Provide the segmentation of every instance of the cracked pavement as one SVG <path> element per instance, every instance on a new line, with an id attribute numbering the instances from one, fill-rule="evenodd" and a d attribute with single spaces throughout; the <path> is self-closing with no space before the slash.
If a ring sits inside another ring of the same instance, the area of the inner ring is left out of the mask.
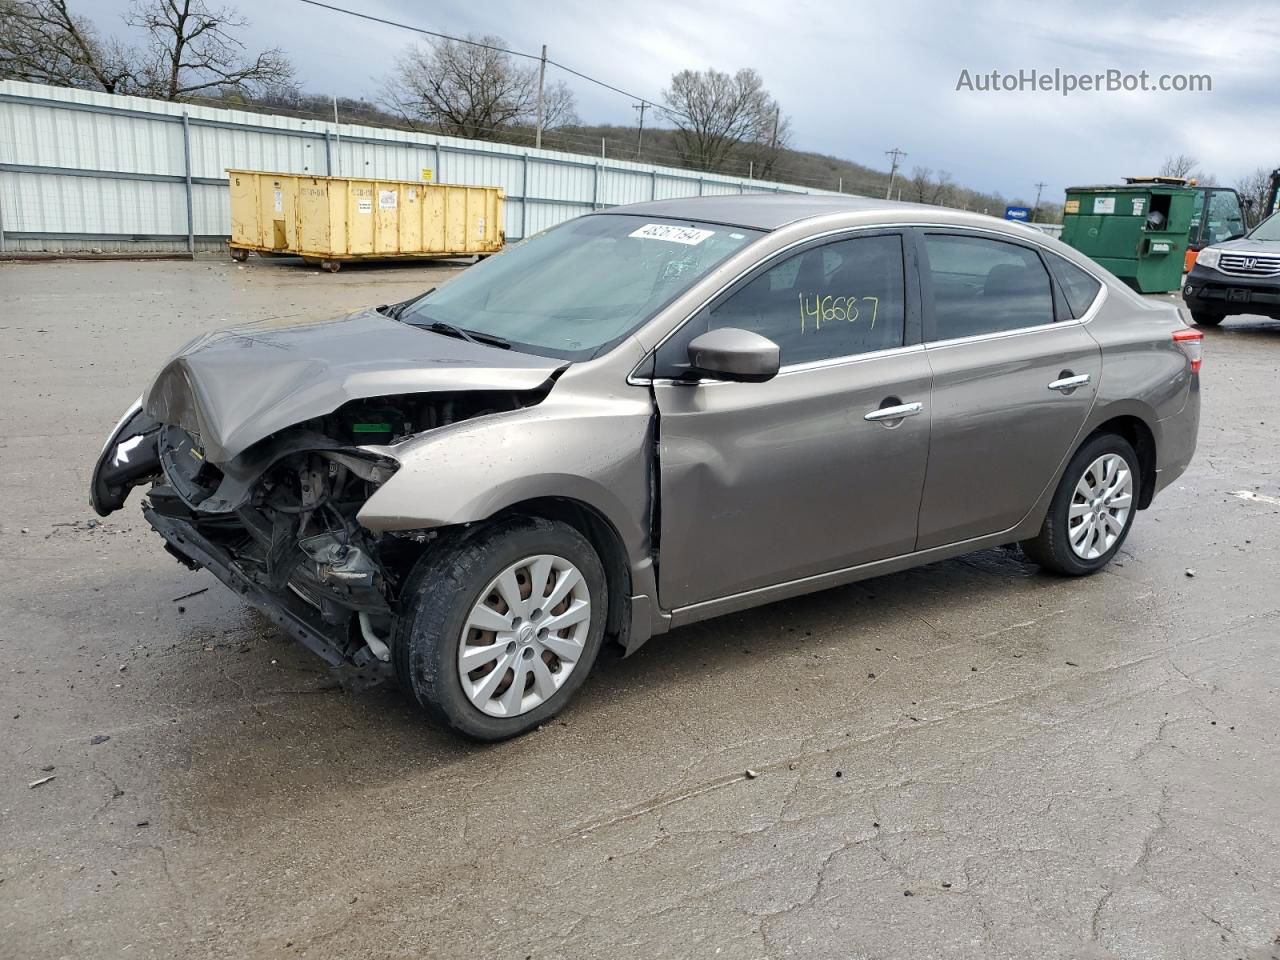
<path id="1" fill-rule="evenodd" d="M 0 953 L 19 958 L 283 957 L 1164 958 L 1280 958 L 1280 506 L 1234 492 L 1279 496 L 1280 323 L 1240 317 L 1206 333 L 1201 448 L 1189 472 L 1140 515 L 1123 552 L 1105 573 L 1079 581 L 1042 576 L 1014 550 L 995 550 L 726 617 L 657 637 L 631 660 L 605 655 L 576 701 L 558 720 L 521 740 L 487 747 L 454 740 L 428 725 L 393 689 L 352 692 L 205 573 L 187 573 L 145 529 L 134 496 L 126 510 L 91 526 L 86 477 L 106 433 L 158 364 L 187 339 L 216 326 L 278 314 L 320 315 L 405 297 L 447 278 L 453 267 L 349 268 L 332 277 L 284 261 L 0 264 L 4 366 L 0 382 L 0 537 L 10 572 L 0 585 L 4 778 L 0 778 Z"/>

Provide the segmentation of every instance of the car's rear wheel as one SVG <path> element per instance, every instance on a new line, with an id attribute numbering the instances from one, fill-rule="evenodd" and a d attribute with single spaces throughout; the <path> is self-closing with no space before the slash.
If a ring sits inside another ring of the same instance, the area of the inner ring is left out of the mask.
<path id="1" fill-rule="evenodd" d="M 1214 311 L 1199 309 L 1191 309 L 1191 316 L 1194 323 L 1199 326 L 1219 326 L 1224 320 L 1226 315 L 1219 311 Z"/>
<path id="2" fill-rule="evenodd" d="M 607 614 L 607 590 L 602 564 L 588 541 L 569 525 L 539 518 L 516 518 L 489 526 L 428 553 L 405 584 L 408 608 L 398 622 L 393 641 L 393 656 L 400 682 L 431 715 L 454 730 L 479 740 L 498 740 L 516 736 L 546 721 L 565 705 L 587 677 L 601 645 Z"/>
<path id="3" fill-rule="evenodd" d="M 1138 493 L 1141 488 L 1141 468 L 1133 447 L 1122 437 L 1112 434 L 1099 434 L 1086 442 L 1071 459 L 1063 475 L 1038 536 L 1021 543 L 1025 554 L 1044 568 L 1063 575 L 1078 576 L 1094 573 L 1109 562 L 1125 541 L 1136 514 Z"/>

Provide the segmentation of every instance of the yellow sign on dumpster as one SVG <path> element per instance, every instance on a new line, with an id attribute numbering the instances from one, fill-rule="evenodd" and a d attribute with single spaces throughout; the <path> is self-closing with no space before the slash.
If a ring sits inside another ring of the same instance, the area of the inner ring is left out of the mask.
<path id="1" fill-rule="evenodd" d="M 423 167 L 420 172 L 421 172 L 421 181 L 431 182 L 433 179 L 434 170 L 428 167 Z"/>

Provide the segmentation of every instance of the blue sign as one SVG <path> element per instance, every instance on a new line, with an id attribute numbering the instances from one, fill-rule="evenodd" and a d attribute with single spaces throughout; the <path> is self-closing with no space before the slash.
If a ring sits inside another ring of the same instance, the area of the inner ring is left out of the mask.
<path id="1" fill-rule="evenodd" d="M 1004 216 L 1006 220 L 1022 221 L 1025 222 L 1030 220 L 1030 211 L 1027 207 L 1011 206 L 1007 206 L 1005 212 Z"/>

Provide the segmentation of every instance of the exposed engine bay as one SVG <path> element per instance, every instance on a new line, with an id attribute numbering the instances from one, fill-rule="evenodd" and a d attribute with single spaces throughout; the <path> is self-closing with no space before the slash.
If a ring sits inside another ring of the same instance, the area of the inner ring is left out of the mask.
<path id="1" fill-rule="evenodd" d="M 103 515 L 122 505 L 132 487 L 151 483 L 143 513 L 179 560 L 194 569 L 205 567 L 334 665 L 351 664 L 378 672 L 390 658 L 388 640 L 404 580 L 435 533 L 426 531 L 369 532 L 355 517 L 375 490 L 397 472 L 393 446 L 420 433 L 462 421 L 536 404 L 546 395 L 549 383 L 537 390 L 441 392 L 352 400 L 327 415 L 306 420 L 258 441 L 229 461 L 217 465 L 207 458 L 200 437 L 177 425 L 159 423 L 138 406 L 128 413 L 104 449 L 94 481 L 94 507 Z"/>

